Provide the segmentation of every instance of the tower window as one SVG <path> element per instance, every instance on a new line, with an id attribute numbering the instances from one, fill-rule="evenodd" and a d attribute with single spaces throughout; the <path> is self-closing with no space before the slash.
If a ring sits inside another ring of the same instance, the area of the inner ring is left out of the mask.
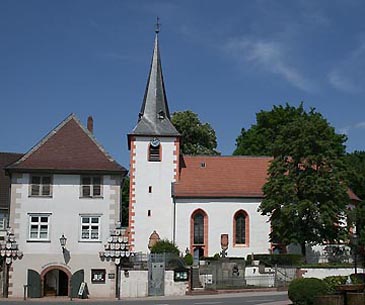
<path id="1" fill-rule="evenodd" d="M 148 160 L 151 161 L 161 161 L 161 147 L 159 139 L 155 138 L 153 138 L 150 143 L 149 145 Z"/>
<path id="2" fill-rule="evenodd" d="M 152 186 L 149 186 L 149 193 L 152 193 Z"/>

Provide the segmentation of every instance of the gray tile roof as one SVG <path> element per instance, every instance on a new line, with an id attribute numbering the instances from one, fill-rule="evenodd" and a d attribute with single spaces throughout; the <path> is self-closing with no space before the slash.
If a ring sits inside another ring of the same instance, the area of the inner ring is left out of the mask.
<path id="1" fill-rule="evenodd" d="M 159 50 L 158 35 L 156 32 L 153 54 L 150 71 L 146 88 L 144 98 L 139 116 L 139 119 L 137 124 L 130 135 L 145 135 L 168 136 L 178 136 L 180 135 L 174 126 L 171 121 L 165 90 L 162 72 L 162 70 Z"/>

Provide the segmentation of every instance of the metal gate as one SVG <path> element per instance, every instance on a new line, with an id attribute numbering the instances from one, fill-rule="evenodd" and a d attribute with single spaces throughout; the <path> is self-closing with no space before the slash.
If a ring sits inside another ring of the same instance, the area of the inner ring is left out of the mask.
<path id="1" fill-rule="evenodd" d="M 164 282 L 165 264 L 163 255 L 150 255 L 149 261 L 148 276 L 148 295 L 151 296 L 163 296 L 164 294 Z"/>

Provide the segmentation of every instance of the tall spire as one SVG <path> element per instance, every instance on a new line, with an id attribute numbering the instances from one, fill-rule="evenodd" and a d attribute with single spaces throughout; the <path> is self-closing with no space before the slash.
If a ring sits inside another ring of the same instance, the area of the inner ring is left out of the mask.
<path id="1" fill-rule="evenodd" d="M 178 132 L 171 122 L 171 120 L 168 106 L 163 78 L 160 55 L 159 48 L 159 42 L 158 37 L 160 30 L 159 17 L 157 20 L 155 31 L 155 37 L 154 46 L 150 70 L 146 88 L 142 105 L 139 115 L 139 119 L 137 125 L 131 134 L 156 135 L 160 135 L 162 136 L 171 135 L 175 136 L 180 134 Z"/>

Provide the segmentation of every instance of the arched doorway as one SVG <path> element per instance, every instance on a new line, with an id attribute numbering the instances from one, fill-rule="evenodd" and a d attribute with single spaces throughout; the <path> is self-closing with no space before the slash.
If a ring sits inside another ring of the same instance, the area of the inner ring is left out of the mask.
<path id="1" fill-rule="evenodd" d="M 57 267 L 53 267 L 55 268 L 50 268 L 42 272 L 43 286 L 43 296 L 69 296 L 70 279 L 71 273 L 63 268 Z"/>

